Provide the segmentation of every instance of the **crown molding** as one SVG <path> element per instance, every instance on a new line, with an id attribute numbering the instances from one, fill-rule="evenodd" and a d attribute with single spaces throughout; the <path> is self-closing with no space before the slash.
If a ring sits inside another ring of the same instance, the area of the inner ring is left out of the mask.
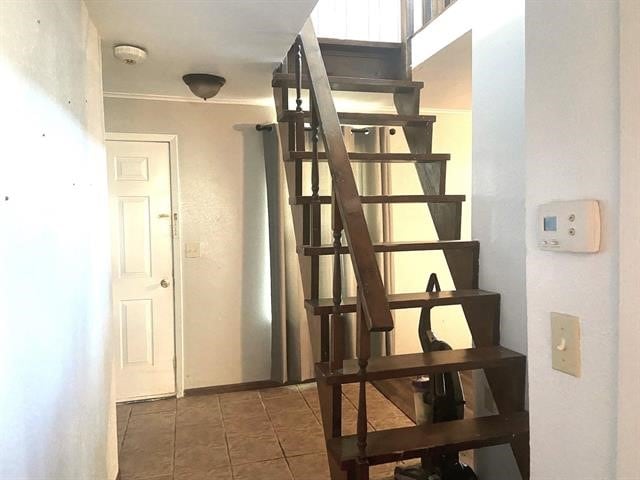
<path id="1" fill-rule="evenodd" d="M 108 98 L 112 98 L 136 100 L 142 100 L 165 101 L 204 104 L 222 104 L 237 105 L 254 106 L 269 107 L 273 106 L 273 98 L 267 98 L 260 99 L 256 98 L 215 98 L 204 101 L 192 96 L 178 96 L 134 93 L 104 91 L 103 97 Z"/>

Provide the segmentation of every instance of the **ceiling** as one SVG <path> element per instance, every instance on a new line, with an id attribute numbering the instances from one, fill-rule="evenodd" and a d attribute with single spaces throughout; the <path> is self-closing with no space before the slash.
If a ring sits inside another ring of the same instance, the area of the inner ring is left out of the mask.
<path id="1" fill-rule="evenodd" d="M 132 95 L 149 95 L 194 98 L 180 78 L 187 73 L 211 73 L 224 76 L 228 81 L 215 100 L 225 101 L 264 102 L 272 96 L 270 81 L 273 68 L 283 57 L 318 0 L 86 0 L 90 14 L 103 40 L 103 77 L 105 93 L 120 93 Z M 122 63 L 113 57 L 112 46 L 124 43 L 144 47 L 149 54 L 144 64 L 130 66 Z"/>
<path id="2" fill-rule="evenodd" d="M 472 106 L 472 32 L 468 32 L 423 62 L 413 70 L 413 79 L 424 82 L 425 86 L 421 94 L 421 107 L 431 109 L 471 110 Z"/>

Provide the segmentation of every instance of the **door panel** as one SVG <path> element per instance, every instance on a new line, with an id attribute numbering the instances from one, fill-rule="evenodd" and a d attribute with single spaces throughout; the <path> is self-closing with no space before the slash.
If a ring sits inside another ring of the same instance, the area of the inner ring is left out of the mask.
<path id="1" fill-rule="evenodd" d="M 116 389 L 118 401 L 163 396 L 175 393 L 174 351 L 174 305 L 169 144 L 162 142 L 107 141 L 111 218 L 113 320 L 118 330 Z"/>

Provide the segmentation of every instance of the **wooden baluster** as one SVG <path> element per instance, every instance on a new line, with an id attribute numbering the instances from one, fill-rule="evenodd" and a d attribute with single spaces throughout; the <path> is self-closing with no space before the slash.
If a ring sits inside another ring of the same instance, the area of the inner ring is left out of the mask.
<path id="1" fill-rule="evenodd" d="M 370 333 L 366 323 L 365 314 L 362 304 L 361 292 L 358 286 L 357 299 L 357 311 L 356 315 L 357 331 L 357 354 L 359 369 L 359 395 L 357 425 L 357 435 L 358 457 L 356 468 L 356 480 L 369 480 L 369 466 L 366 456 L 368 419 L 367 418 L 366 383 L 368 361 L 370 357 Z"/>
<path id="2" fill-rule="evenodd" d="M 298 36 L 294 46 L 294 61 L 296 84 L 296 110 L 297 114 L 295 118 L 295 151 L 306 151 L 304 121 L 304 116 L 302 110 L 302 100 L 301 96 L 302 88 L 302 72 L 301 68 L 302 62 L 302 53 L 303 53 L 301 40 Z M 303 178 L 303 166 L 301 161 L 296 161 L 295 166 L 295 196 L 303 196 L 302 182 Z M 310 212 L 308 206 L 303 206 L 303 242 L 307 245 L 310 235 Z"/>
<path id="3" fill-rule="evenodd" d="M 311 176 L 311 185 L 312 199 L 310 216 L 311 228 L 311 244 L 315 246 L 319 246 L 321 242 L 321 205 L 319 201 L 319 165 L 318 152 L 319 128 L 316 104 L 313 100 L 313 96 L 311 95 L 310 109 L 311 111 L 311 133 L 312 153 Z M 311 298 L 316 299 L 319 297 L 319 255 L 314 255 L 311 259 L 311 270 L 312 274 L 311 289 Z"/>
<path id="4" fill-rule="evenodd" d="M 342 282 L 341 261 L 342 235 L 343 225 L 335 193 L 335 189 L 332 188 L 332 219 L 333 241 L 334 254 L 333 259 L 333 282 L 332 287 L 334 309 L 331 321 L 331 368 L 337 370 L 343 368 L 344 356 L 344 345 L 345 337 L 343 317 L 339 311 L 342 300 Z"/>
<path id="5" fill-rule="evenodd" d="M 302 44 L 300 39 L 298 38 L 296 42 L 295 63 L 296 87 L 296 112 L 302 112 L 302 72 Z"/>

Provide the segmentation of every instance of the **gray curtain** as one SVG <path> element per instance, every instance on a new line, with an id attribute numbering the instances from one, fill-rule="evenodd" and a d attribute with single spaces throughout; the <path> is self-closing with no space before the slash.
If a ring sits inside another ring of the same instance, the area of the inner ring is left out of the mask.
<path id="1" fill-rule="evenodd" d="M 268 203 L 272 305 L 272 380 L 284 383 L 298 382 L 314 378 L 314 365 L 320 358 L 318 321 L 312 322 L 311 331 L 304 305 L 304 295 L 296 242 L 285 174 L 277 131 L 277 125 L 273 125 L 272 131 L 263 131 Z M 365 132 L 342 127 L 348 152 L 376 152 L 385 151 L 387 129 L 378 127 L 369 129 Z M 352 167 L 361 195 L 378 195 L 382 193 L 380 164 L 353 163 Z M 382 209 L 379 204 L 363 205 L 373 242 L 384 241 Z M 332 256 L 320 257 L 320 297 L 332 297 Z M 356 295 L 356 284 L 349 256 L 342 256 L 343 297 Z M 333 241 L 331 229 L 331 208 L 327 205 L 322 207 L 322 244 L 329 244 Z M 350 314 L 347 318 L 347 336 L 346 357 L 355 357 L 355 316 Z M 320 163 L 320 195 L 331 195 L 331 179 L 327 163 Z M 372 343 L 372 355 L 381 355 L 384 351 L 384 337 L 376 333 Z M 305 164 L 303 174 L 303 195 L 310 195 L 310 164 Z"/>

